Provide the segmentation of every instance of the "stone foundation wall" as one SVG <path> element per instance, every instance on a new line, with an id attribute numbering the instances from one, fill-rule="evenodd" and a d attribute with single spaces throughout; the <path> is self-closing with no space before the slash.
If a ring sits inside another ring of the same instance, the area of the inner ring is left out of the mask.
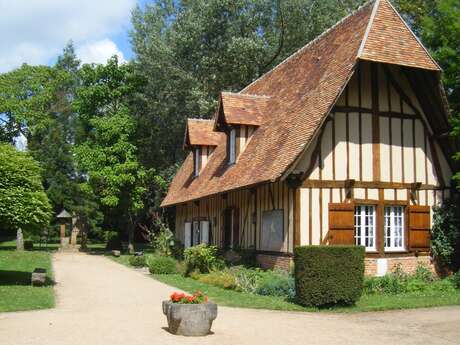
<path id="1" fill-rule="evenodd" d="M 290 264 L 293 260 L 293 258 L 288 256 L 281 256 L 265 254 L 258 254 L 257 257 L 257 261 L 262 269 L 272 269 L 277 268 L 287 270 L 291 269 L 290 268 Z"/>
<path id="2" fill-rule="evenodd" d="M 381 276 L 385 274 L 393 271 L 396 266 L 400 265 L 403 271 L 407 273 L 413 273 L 416 269 L 419 264 L 423 264 L 429 268 L 436 273 L 434 265 L 430 256 L 411 256 L 407 257 L 381 258 L 365 258 L 365 275 L 370 276 Z"/>

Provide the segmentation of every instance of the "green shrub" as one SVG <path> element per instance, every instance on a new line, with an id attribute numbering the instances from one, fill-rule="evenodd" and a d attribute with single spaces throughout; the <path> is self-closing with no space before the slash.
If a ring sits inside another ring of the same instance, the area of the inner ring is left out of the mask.
<path id="1" fill-rule="evenodd" d="M 237 290 L 237 286 L 235 276 L 233 273 L 228 270 L 221 271 L 213 271 L 208 274 L 204 274 L 198 275 L 198 280 L 203 283 L 215 286 L 226 289 Z"/>
<path id="2" fill-rule="evenodd" d="M 174 259 L 170 257 L 160 256 L 153 256 L 148 259 L 148 264 L 149 270 L 151 274 L 172 274 L 177 273 L 177 261 Z"/>
<path id="3" fill-rule="evenodd" d="M 438 292 L 455 292 L 455 287 L 451 279 L 443 279 L 441 280 L 437 280 L 428 285 L 428 289 L 429 291 Z"/>
<path id="4" fill-rule="evenodd" d="M 425 265 L 421 263 L 420 262 L 417 266 L 413 276 L 416 279 L 429 283 L 429 282 L 433 282 L 435 279 L 435 277 L 432 271 Z"/>
<path id="5" fill-rule="evenodd" d="M 456 249 L 460 248 L 460 201 L 458 196 L 454 196 L 451 200 L 445 200 L 442 206 L 434 208 L 432 233 L 431 248 L 434 256 L 440 265 L 448 266 L 455 265 Z M 457 257 L 459 256 L 457 252 Z"/>
<path id="6" fill-rule="evenodd" d="M 451 279 L 454 287 L 457 289 L 460 289 L 460 270 L 454 274 Z"/>
<path id="7" fill-rule="evenodd" d="M 257 285 L 256 294 L 270 296 L 276 296 L 285 297 L 291 299 L 295 298 L 295 282 L 293 277 L 286 272 L 280 271 L 264 271 Z"/>
<path id="8" fill-rule="evenodd" d="M 154 245 L 155 250 L 161 255 L 166 256 L 172 256 L 178 259 L 182 259 L 183 255 L 183 247 L 181 243 L 174 237 L 174 235 L 166 224 L 159 219 L 157 219 L 155 223 L 158 228 L 159 226 L 159 232 L 154 235 L 152 240 Z"/>
<path id="9" fill-rule="evenodd" d="M 295 274 L 296 298 L 298 303 L 307 306 L 325 306 L 337 304 L 353 304 L 360 298 L 363 289 L 364 269 L 364 258 L 365 252 L 364 247 L 358 246 L 303 246 L 295 248 Z"/>
<path id="10" fill-rule="evenodd" d="M 138 267 L 142 267 L 146 266 L 146 259 L 144 255 L 136 256 L 132 255 L 134 256 L 130 256 L 128 261 L 131 266 Z"/>
<path id="11" fill-rule="evenodd" d="M 259 269 L 247 269 L 242 267 L 237 270 L 236 271 L 234 267 L 236 282 L 239 290 L 245 293 L 250 293 L 255 294 L 259 285 L 259 282 L 262 276 L 263 272 Z"/>
<path id="12" fill-rule="evenodd" d="M 224 267 L 225 266 L 222 260 L 217 256 L 218 251 L 217 247 L 213 246 L 209 246 L 205 244 L 202 244 L 188 248 L 184 252 L 184 256 L 186 265 L 186 269 L 185 274 L 188 275 L 193 271 L 197 271 L 200 273 L 208 273 L 212 270 L 216 270 Z"/>
<path id="13" fill-rule="evenodd" d="M 366 277 L 364 281 L 364 293 L 369 294 L 398 294 L 406 292 L 406 285 L 405 281 L 396 275 L 388 274 L 382 277 Z"/>

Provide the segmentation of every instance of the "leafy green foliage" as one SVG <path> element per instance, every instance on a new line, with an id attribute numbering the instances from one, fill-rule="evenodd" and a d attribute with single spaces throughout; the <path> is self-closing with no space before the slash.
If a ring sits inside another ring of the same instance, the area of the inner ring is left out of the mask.
<path id="1" fill-rule="evenodd" d="M 255 293 L 261 295 L 274 296 L 278 296 L 285 297 L 292 300 L 295 296 L 295 281 L 293 277 L 286 272 L 281 270 L 275 271 L 268 270 L 262 273 L 261 278 L 258 282 L 257 287 Z"/>
<path id="2" fill-rule="evenodd" d="M 190 275 L 201 282 L 226 289 L 238 290 L 238 287 L 235 276 L 230 270 L 226 269 L 227 270 L 213 271 L 208 274 L 198 274 L 194 276 Z"/>
<path id="3" fill-rule="evenodd" d="M 295 260 L 295 274 L 296 296 L 297 302 L 306 306 L 323 306 L 339 304 L 354 304 L 360 297 L 362 292 L 364 273 L 364 247 L 358 246 L 303 246 L 295 248 L 294 262 Z"/>
<path id="4" fill-rule="evenodd" d="M 453 284 L 456 289 L 460 289 L 460 271 L 457 271 L 452 277 L 451 279 Z"/>
<path id="5" fill-rule="evenodd" d="M 119 214 L 126 219 L 125 225 L 128 230 L 130 250 L 132 246 L 134 226 L 136 213 L 144 207 L 143 197 L 146 191 L 146 171 L 137 159 L 133 135 L 135 130 L 136 123 L 130 112 L 129 105 L 141 81 L 132 74 L 132 66 L 128 64 L 119 65 L 116 55 L 104 65 L 84 65 L 79 72 L 82 87 L 78 89 L 74 105 L 79 115 L 78 123 L 77 144 L 74 150 L 79 168 L 86 174 L 87 178 L 86 186 L 98 197 L 102 205 L 115 214 Z"/>
<path id="6" fill-rule="evenodd" d="M 159 218 L 155 222 L 159 230 L 153 237 L 153 241 L 155 250 L 161 255 L 166 256 L 173 256 L 178 259 L 181 259 L 183 255 L 183 249 L 180 243 L 176 239 L 174 235 L 166 224 Z"/>
<path id="7" fill-rule="evenodd" d="M 26 231 L 31 232 L 38 232 L 43 230 L 49 223 L 51 216 L 51 206 L 41 183 L 41 176 L 42 170 L 39 166 L 27 153 L 17 151 L 15 148 L 8 144 L 0 144 L 0 227 L 16 229 L 21 228 Z"/>
<path id="8" fill-rule="evenodd" d="M 207 273 L 215 269 L 222 268 L 224 265 L 223 260 L 218 257 L 218 250 L 216 246 L 209 246 L 205 244 L 202 244 L 185 249 L 184 253 L 184 257 L 186 265 L 186 276 L 192 272 L 196 271 L 200 273 Z"/>
<path id="9" fill-rule="evenodd" d="M 432 271 L 427 267 L 425 265 L 419 264 L 413 274 L 407 274 L 402 272 L 401 267 L 397 267 L 390 273 L 382 277 L 366 277 L 364 281 L 364 294 L 387 294 L 391 295 L 408 294 L 423 294 L 435 292 L 453 292 L 454 288 L 453 282 L 449 279 L 444 279 L 440 280 L 435 278 Z"/>
<path id="10" fill-rule="evenodd" d="M 138 267 L 142 267 L 146 266 L 146 257 L 143 255 L 138 255 L 140 256 L 135 255 L 131 255 L 129 259 L 129 263 L 131 266 Z"/>
<path id="11" fill-rule="evenodd" d="M 431 246 L 431 249 L 435 258 L 441 265 L 450 266 L 454 264 L 455 254 L 460 254 L 456 252 L 460 243 L 460 213 L 459 198 L 455 196 L 453 199 L 445 201 L 443 205 L 434 209 Z"/>
<path id="12" fill-rule="evenodd" d="M 148 258 L 147 263 L 151 274 L 172 274 L 177 273 L 177 261 L 170 257 L 160 256 L 152 256 Z"/>

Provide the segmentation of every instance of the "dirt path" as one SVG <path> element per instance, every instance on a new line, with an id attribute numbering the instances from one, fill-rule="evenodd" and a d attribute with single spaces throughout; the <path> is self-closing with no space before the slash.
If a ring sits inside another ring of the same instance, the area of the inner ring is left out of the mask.
<path id="1" fill-rule="evenodd" d="M 218 317 L 213 326 L 214 334 L 203 338 L 188 338 L 173 336 L 164 329 L 166 322 L 161 310 L 161 302 L 175 289 L 149 278 L 144 274 L 118 264 L 104 257 L 79 254 L 55 254 L 54 260 L 57 300 L 57 305 L 55 309 L 34 312 L 0 313 L 0 344 L 5 345 L 78 345 L 209 344 L 229 345 L 250 344 L 276 345 L 320 344 L 458 344 L 460 340 L 460 308 L 456 307 L 377 313 L 341 314 L 293 313 L 239 309 L 220 307 Z"/>

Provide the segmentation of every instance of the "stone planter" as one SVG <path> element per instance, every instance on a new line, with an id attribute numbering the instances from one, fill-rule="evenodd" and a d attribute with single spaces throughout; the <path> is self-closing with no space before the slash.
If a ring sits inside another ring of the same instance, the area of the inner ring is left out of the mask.
<path id="1" fill-rule="evenodd" d="M 183 304 L 173 303 L 168 300 L 163 302 L 163 312 L 167 318 L 169 331 L 173 334 L 187 336 L 203 336 L 209 334 L 210 332 L 213 320 L 217 317 L 217 304 L 210 302 L 199 304 Z"/>

